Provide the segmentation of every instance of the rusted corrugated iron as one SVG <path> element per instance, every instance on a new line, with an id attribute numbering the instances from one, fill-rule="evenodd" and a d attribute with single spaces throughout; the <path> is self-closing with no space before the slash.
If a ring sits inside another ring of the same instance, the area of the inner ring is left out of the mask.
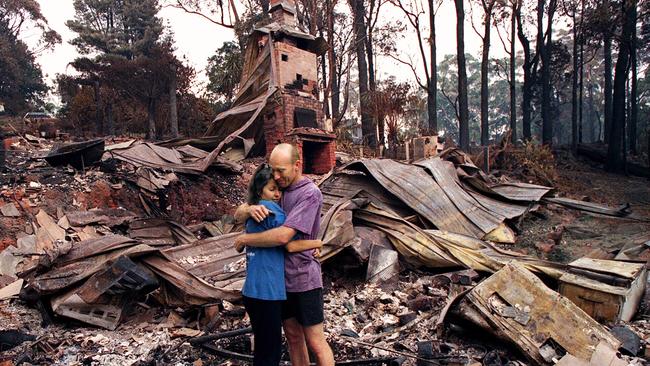
<path id="1" fill-rule="evenodd" d="M 345 168 L 367 172 L 385 188 L 434 225 L 440 229 L 464 234 L 479 238 L 484 236 L 486 232 L 462 214 L 447 195 L 442 187 L 421 167 L 386 159 L 367 159 L 348 164 Z"/>

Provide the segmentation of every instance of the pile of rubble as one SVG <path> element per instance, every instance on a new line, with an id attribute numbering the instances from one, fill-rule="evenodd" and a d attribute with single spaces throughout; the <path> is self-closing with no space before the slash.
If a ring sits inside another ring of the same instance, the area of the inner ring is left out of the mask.
<path id="1" fill-rule="evenodd" d="M 324 243 L 321 257 L 327 278 L 325 291 L 326 331 L 341 364 L 437 364 L 474 365 L 559 364 L 624 365 L 642 362 L 636 356 L 648 356 L 647 320 L 634 318 L 646 293 L 647 273 L 645 263 L 634 261 L 650 251 L 650 238 L 642 235 L 607 259 L 581 258 L 568 264 L 550 262 L 503 248 L 515 243 L 523 219 L 544 205 L 557 205 L 597 216 L 647 222 L 624 206 L 616 208 L 555 196 L 553 188 L 488 177 L 461 151 L 452 147 L 433 157 L 411 163 L 370 159 L 349 162 L 318 180 L 324 197 L 320 238 Z M 160 361 L 194 365 L 228 359 L 251 361 L 250 328 L 239 298 L 245 274 L 245 259 L 232 245 L 241 230 L 227 214 L 243 201 L 246 182 L 259 159 L 228 159 L 226 155 L 210 157 L 211 165 L 204 168 L 208 153 L 189 145 L 169 147 L 131 140 L 99 140 L 55 146 L 49 140 L 23 138 L 13 143 L 8 166 L 11 172 L 3 174 L 0 202 L 3 250 L 0 254 L 0 315 L 8 331 L 0 333 L 2 347 L 10 351 L 0 361 L 63 364 L 154 364 Z M 476 333 L 489 334 L 489 339 L 476 339 Z"/>

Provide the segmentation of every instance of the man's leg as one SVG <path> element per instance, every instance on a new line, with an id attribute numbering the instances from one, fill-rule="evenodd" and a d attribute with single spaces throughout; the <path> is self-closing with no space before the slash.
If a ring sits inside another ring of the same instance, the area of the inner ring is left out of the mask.
<path id="1" fill-rule="evenodd" d="M 303 327 L 298 322 L 295 317 L 294 317 L 283 320 L 283 326 L 288 345 L 291 363 L 296 366 L 308 366 L 310 362 L 304 334 Z"/>
<path id="2" fill-rule="evenodd" d="M 320 323 L 315 325 L 303 327 L 304 334 L 308 348 L 313 352 L 316 358 L 316 362 L 318 366 L 333 366 L 335 362 L 334 361 L 333 353 L 327 342 L 324 332 L 323 323 Z"/>

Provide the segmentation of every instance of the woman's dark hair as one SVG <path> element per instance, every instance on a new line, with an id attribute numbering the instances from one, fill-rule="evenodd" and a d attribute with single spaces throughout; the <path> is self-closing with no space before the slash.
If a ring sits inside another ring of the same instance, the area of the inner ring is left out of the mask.
<path id="1" fill-rule="evenodd" d="M 266 163 L 264 163 L 258 167 L 254 173 L 249 184 L 248 191 L 248 199 L 247 203 L 250 205 L 258 204 L 261 199 L 262 190 L 269 180 L 273 179 L 272 168 Z"/>

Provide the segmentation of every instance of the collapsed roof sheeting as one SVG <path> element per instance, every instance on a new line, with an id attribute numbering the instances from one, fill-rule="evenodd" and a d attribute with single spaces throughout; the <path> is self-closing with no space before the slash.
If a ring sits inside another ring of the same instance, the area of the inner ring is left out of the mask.
<path id="1" fill-rule="evenodd" d="M 506 217 L 494 212 L 491 212 L 482 205 L 471 195 L 463 189 L 457 176 L 453 163 L 444 161 L 439 158 L 432 158 L 420 161 L 417 165 L 423 167 L 430 172 L 437 184 L 439 184 L 445 193 L 463 215 L 469 219 L 479 227 L 483 232 L 488 233 L 498 226 Z"/>
<path id="2" fill-rule="evenodd" d="M 269 97 L 276 90 L 273 66 L 273 42 L 267 42 L 262 50 L 253 46 L 253 42 L 258 43 L 260 35 L 249 40 L 249 45 L 246 50 L 240 88 L 230 109 L 219 114 L 204 135 L 218 137 L 222 140 L 239 131 L 244 126 L 250 125 L 256 118 L 260 110 L 264 108 Z M 238 135 L 245 131 L 240 131 Z"/>
<path id="3" fill-rule="evenodd" d="M 188 145 L 172 148 L 160 146 L 150 143 L 145 142 L 143 143 L 136 143 L 124 148 L 115 148 L 105 152 L 104 159 L 113 158 L 127 162 L 137 167 L 144 166 L 190 174 L 202 174 L 209 166 L 214 165 L 235 172 L 239 172 L 242 168 L 237 164 L 218 157 L 210 158 L 210 154 L 204 151 Z"/>
<path id="4" fill-rule="evenodd" d="M 347 164 L 346 169 L 365 171 L 385 188 L 438 228 L 482 238 L 486 232 L 482 230 L 474 223 L 462 214 L 444 192 L 443 188 L 438 185 L 426 171 L 420 167 L 387 159 L 382 160 L 368 159 Z"/>
<path id="5" fill-rule="evenodd" d="M 477 238 L 483 238 L 489 233 L 498 228 L 504 220 L 520 216 L 529 209 L 529 204 L 537 202 L 541 198 L 540 193 L 548 193 L 550 188 L 541 186 L 525 185 L 520 187 L 520 191 L 510 188 L 507 195 L 489 197 L 462 184 L 452 163 L 436 158 L 431 158 L 412 164 L 408 164 L 386 159 L 381 160 L 371 159 L 352 162 L 342 168 L 346 170 L 352 170 L 368 174 L 345 180 L 363 182 L 371 177 L 393 196 L 398 198 L 410 209 L 428 221 L 436 228 Z M 325 189 L 326 204 L 332 204 L 328 187 L 336 188 L 329 182 L 324 182 L 321 187 Z M 512 202 L 506 197 L 516 197 L 521 201 L 525 197 L 529 198 L 528 202 Z M 330 181 L 338 179 L 346 173 L 337 173 L 326 179 Z M 359 183 L 357 189 L 365 187 L 366 183 Z M 392 200 L 387 197 L 380 200 L 387 203 Z M 355 191 L 354 186 L 346 188 L 351 192 Z M 374 193 L 375 198 L 386 195 Z M 508 187 L 519 187 L 510 184 Z M 406 210 L 397 208 L 402 212 Z"/>
<path id="6" fill-rule="evenodd" d="M 162 142 L 161 146 L 172 147 L 186 145 L 190 145 L 210 152 L 196 165 L 197 169 L 204 171 L 218 158 L 220 154 L 229 148 L 238 147 L 243 147 L 245 157 L 255 148 L 254 143 L 263 140 L 263 131 L 260 116 L 267 106 L 269 100 L 277 90 L 275 83 L 273 66 L 273 42 L 268 42 L 261 48 L 256 46 L 266 34 L 258 32 L 251 36 L 246 50 L 240 86 L 231 108 L 217 115 L 202 138 L 190 139 L 175 139 Z"/>
<path id="7" fill-rule="evenodd" d="M 251 37 L 246 51 L 240 89 L 236 96 L 231 109 L 221 113 L 217 116 L 205 134 L 206 137 L 220 142 L 217 146 L 208 156 L 204 165 L 214 160 L 222 151 L 246 141 L 258 142 L 263 140 L 263 130 L 259 116 L 265 109 L 269 100 L 277 89 L 274 79 L 273 62 L 273 42 L 267 42 L 261 50 L 250 45 L 259 41 L 261 34 L 256 37 Z M 245 155 L 249 153 L 252 147 L 244 143 Z"/>
<path id="8" fill-rule="evenodd" d="M 485 272 L 496 272 L 509 262 L 515 261 L 530 270 L 557 279 L 565 272 L 565 265 L 541 260 L 510 251 L 503 250 L 487 242 L 463 235 L 436 230 L 423 230 L 393 213 L 370 202 L 365 207 L 361 207 L 353 213 L 354 218 L 364 225 L 377 229 L 385 233 L 398 251 L 409 263 L 432 268 L 463 267 Z"/>

